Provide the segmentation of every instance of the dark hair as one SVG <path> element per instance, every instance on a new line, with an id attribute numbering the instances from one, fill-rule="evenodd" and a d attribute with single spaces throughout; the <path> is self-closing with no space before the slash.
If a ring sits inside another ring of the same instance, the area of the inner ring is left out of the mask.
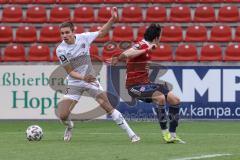
<path id="1" fill-rule="evenodd" d="M 151 24 L 146 30 L 144 34 L 144 39 L 147 41 L 151 42 L 156 38 L 160 37 L 161 28 L 160 25 L 156 24 Z"/>
<path id="2" fill-rule="evenodd" d="M 62 28 L 69 27 L 73 32 L 74 30 L 74 24 L 71 22 L 65 22 L 60 25 L 60 29 Z"/>

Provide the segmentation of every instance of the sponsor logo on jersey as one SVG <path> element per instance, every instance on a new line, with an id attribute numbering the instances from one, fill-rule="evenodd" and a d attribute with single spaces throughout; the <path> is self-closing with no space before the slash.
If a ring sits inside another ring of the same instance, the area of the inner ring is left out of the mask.
<path id="1" fill-rule="evenodd" d="M 141 95 L 141 92 L 133 88 L 131 88 L 130 91 L 135 94 L 139 96 Z"/>
<path id="2" fill-rule="evenodd" d="M 145 87 L 143 85 L 140 89 L 141 92 L 145 91 Z"/>
<path id="3" fill-rule="evenodd" d="M 84 42 L 82 45 L 81 43 L 81 48 L 83 48 L 83 50 L 86 46 Z"/>
<path id="4" fill-rule="evenodd" d="M 141 48 L 140 44 L 135 44 L 133 48 L 136 49 L 140 49 Z"/>
<path id="5" fill-rule="evenodd" d="M 64 63 L 68 61 L 66 57 L 67 56 L 61 55 L 59 57 L 62 63 Z"/>

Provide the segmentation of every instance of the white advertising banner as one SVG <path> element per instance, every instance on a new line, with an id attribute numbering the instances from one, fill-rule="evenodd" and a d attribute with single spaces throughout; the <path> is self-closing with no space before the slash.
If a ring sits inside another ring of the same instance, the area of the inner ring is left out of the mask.
<path id="1" fill-rule="evenodd" d="M 60 66 L 56 65 L 0 65 L 0 119 L 57 119 L 55 112 L 56 105 L 64 95 L 58 91 L 53 90 L 49 85 L 49 78 L 53 71 Z M 81 97 L 79 102 L 72 112 L 76 114 L 81 113 L 93 110 L 93 109 L 98 107 L 98 105 L 93 98 L 87 97 Z M 107 74 L 106 68 L 107 67 L 103 66 L 100 71 L 98 78 L 103 88 L 106 90 L 106 82 Z M 56 83 L 63 83 L 64 81 L 56 81 Z M 106 118 L 106 115 L 97 118 Z"/>

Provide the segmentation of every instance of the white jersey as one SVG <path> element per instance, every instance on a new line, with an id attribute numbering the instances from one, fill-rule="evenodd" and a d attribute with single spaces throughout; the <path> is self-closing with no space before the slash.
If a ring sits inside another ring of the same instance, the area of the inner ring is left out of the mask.
<path id="1" fill-rule="evenodd" d="M 99 32 L 86 32 L 84 33 L 75 35 L 76 37 L 75 43 L 70 45 L 62 41 L 61 44 L 57 47 L 56 52 L 61 64 L 64 65 L 69 64 L 73 67 L 74 71 L 78 72 L 81 76 L 84 76 L 88 74 L 95 75 L 91 61 L 89 48 L 90 49 L 91 44 L 94 40 L 99 34 Z M 76 79 L 68 75 L 67 80 L 68 78 L 68 85 L 81 86 L 86 85 L 88 84 L 84 81 Z"/>

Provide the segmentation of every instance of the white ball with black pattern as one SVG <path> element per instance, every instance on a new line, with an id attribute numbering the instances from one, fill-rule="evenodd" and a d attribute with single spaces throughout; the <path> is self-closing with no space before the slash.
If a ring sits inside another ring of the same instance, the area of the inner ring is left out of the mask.
<path id="1" fill-rule="evenodd" d="M 43 135 L 43 131 L 41 127 L 37 125 L 32 125 L 28 127 L 26 131 L 26 137 L 28 141 L 40 141 L 42 139 Z"/>

